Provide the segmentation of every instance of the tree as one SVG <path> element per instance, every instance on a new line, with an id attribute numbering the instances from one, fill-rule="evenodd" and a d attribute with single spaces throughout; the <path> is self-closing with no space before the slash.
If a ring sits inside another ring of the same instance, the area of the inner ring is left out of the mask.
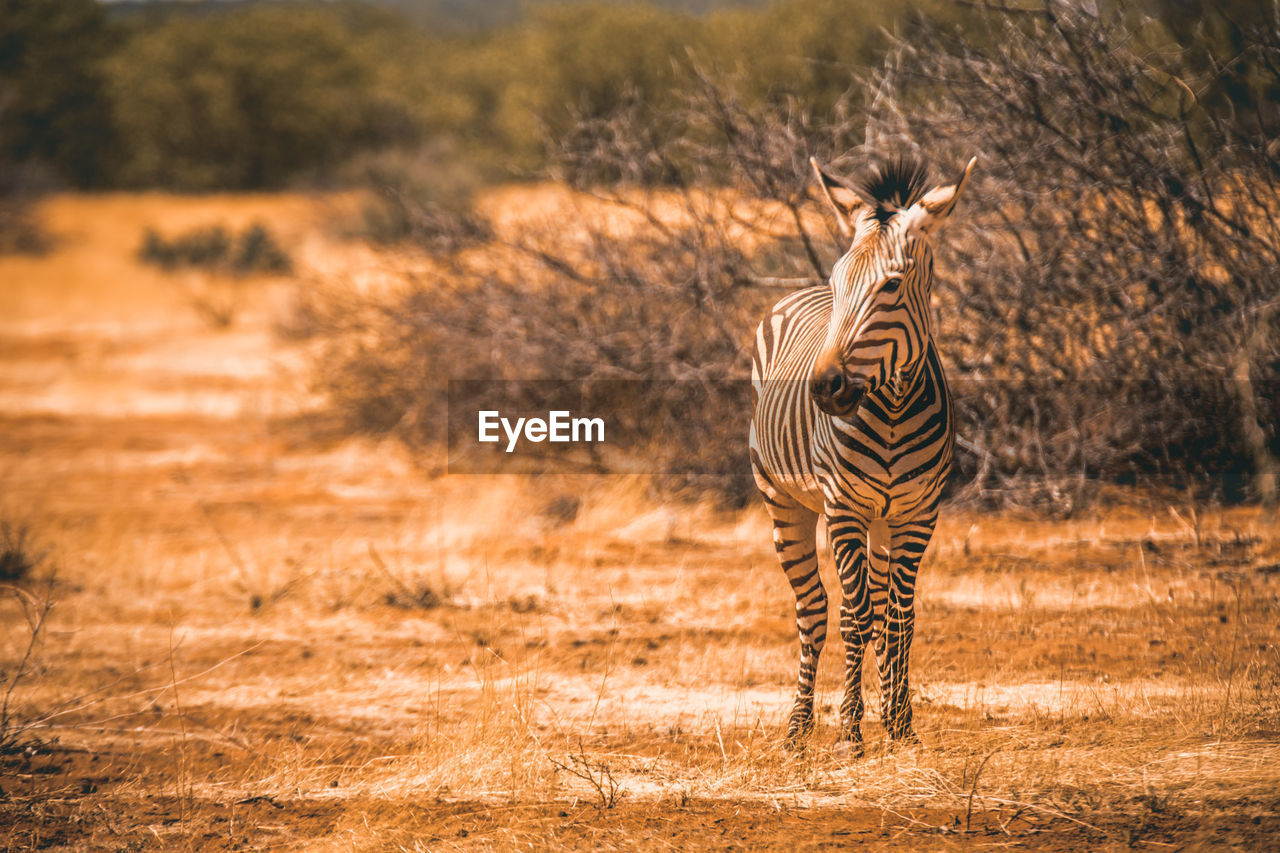
<path id="1" fill-rule="evenodd" d="M 1233 123 L 1238 132 L 1273 139 L 1280 135 L 1280 70 L 1276 66 L 1276 50 L 1280 42 L 1280 6 L 1272 0 L 1148 0 L 1145 6 L 1167 30 L 1181 51 L 1186 74 L 1201 81 L 1197 95 L 1205 108 L 1219 113 Z"/>
<path id="2" fill-rule="evenodd" d="M 14 182 L 19 165 L 44 169 L 63 181 L 82 187 L 100 182 L 114 152 L 100 64 L 112 44 L 101 5 L 93 0 L 0 0 L 0 174 L 0 181 Z"/>
<path id="3" fill-rule="evenodd" d="M 110 61 L 110 91 L 119 133 L 128 144 L 119 177 L 124 184 L 169 186 L 190 189 L 272 187 L 302 173 L 332 169 L 363 147 L 382 145 L 414 134 L 411 108 L 379 86 L 374 59 L 339 15 L 322 9 L 259 7 L 201 17 L 178 17 L 136 34 Z"/>

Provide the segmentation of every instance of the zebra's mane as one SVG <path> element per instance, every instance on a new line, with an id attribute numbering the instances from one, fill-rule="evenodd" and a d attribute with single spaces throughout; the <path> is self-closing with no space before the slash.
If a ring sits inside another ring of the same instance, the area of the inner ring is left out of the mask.
<path id="1" fill-rule="evenodd" d="M 859 185 L 858 194 L 871 205 L 874 217 L 883 225 L 890 217 L 920 200 L 926 192 L 929 180 L 928 167 L 922 160 L 913 155 L 898 155 L 883 163 L 873 166 L 869 174 Z"/>

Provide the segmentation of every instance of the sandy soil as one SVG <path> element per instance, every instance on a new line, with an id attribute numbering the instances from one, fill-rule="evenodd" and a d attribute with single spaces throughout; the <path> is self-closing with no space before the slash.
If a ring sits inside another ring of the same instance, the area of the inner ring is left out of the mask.
<path id="1" fill-rule="evenodd" d="M 306 345 L 277 335 L 299 287 L 388 275 L 395 261 L 333 237 L 325 222 L 345 201 L 282 196 L 181 198 L 151 196 L 55 197 L 40 209 L 55 248 L 42 258 L 0 256 L 0 520 L 30 529 L 27 550 L 45 556 L 33 578 L 0 589 L 0 681 L 16 746 L 0 757 L 0 843 L 9 849 L 691 849 L 814 850 L 863 845 L 871 849 L 1273 849 L 1280 841 L 1280 532 L 1257 509 L 1194 507 L 1141 496 L 1086 517 L 1059 522 L 949 510 L 922 577 L 913 669 L 921 747 L 888 751 L 872 700 L 866 758 L 853 761 L 834 744 L 840 654 L 829 650 L 820 673 L 819 726 L 811 748 L 797 755 L 781 747 L 797 659 L 790 594 L 773 555 L 764 514 L 661 505 L 633 478 L 429 477 L 398 444 L 333 435 L 317 412 Z M 266 222 L 295 255 L 293 278 L 234 280 L 163 273 L 135 261 L 143 230 Z M 21 681 L 13 686 L 39 604 L 48 593 L 54 603 Z M 234 309 L 230 327 L 212 327 L 199 303 L 214 298 Z"/>

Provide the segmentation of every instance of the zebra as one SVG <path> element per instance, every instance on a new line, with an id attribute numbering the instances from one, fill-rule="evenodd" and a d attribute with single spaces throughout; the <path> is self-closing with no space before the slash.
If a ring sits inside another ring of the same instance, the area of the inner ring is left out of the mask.
<path id="1" fill-rule="evenodd" d="M 835 263 L 828 284 L 798 290 L 781 299 L 757 329 L 752 375 L 753 409 L 748 446 L 754 477 L 773 522 L 773 538 L 780 562 L 795 595 L 800 651 L 798 687 L 787 730 L 788 743 L 799 747 L 814 727 L 814 681 L 827 630 L 828 601 L 817 562 L 816 525 L 824 515 L 841 586 L 840 629 L 845 649 L 845 677 L 839 737 L 856 756 L 862 754 L 862 664 L 868 640 L 873 644 L 880 672 L 884 723 L 892 742 L 918 743 L 912 724 L 908 673 L 909 653 L 914 631 L 914 589 L 918 566 L 931 538 L 953 452 L 954 430 L 949 390 L 932 335 L 930 301 L 933 272 L 929 235 L 950 216 L 977 159 L 971 159 L 956 183 L 928 188 L 928 169 L 915 157 L 900 157 L 874 169 L 862 183 L 849 183 L 831 176 L 810 158 L 821 193 L 850 249 Z M 889 530 L 887 566 L 868 558 L 870 524 L 881 518 Z"/>

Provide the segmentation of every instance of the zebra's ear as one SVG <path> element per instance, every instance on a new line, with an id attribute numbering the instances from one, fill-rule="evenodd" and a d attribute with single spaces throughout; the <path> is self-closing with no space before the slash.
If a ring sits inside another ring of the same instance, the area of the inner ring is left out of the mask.
<path id="1" fill-rule="evenodd" d="M 810 162 L 824 197 L 835 216 L 839 231 L 845 239 L 853 239 L 852 219 L 860 207 L 866 203 L 857 192 L 823 170 L 815 158 L 811 157 Z"/>
<path id="2" fill-rule="evenodd" d="M 956 184 L 940 186 L 931 190 L 902 214 L 909 231 L 928 234 L 936 230 L 945 222 L 952 212 L 976 163 L 977 158 L 973 157 L 968 163 Z"/>

